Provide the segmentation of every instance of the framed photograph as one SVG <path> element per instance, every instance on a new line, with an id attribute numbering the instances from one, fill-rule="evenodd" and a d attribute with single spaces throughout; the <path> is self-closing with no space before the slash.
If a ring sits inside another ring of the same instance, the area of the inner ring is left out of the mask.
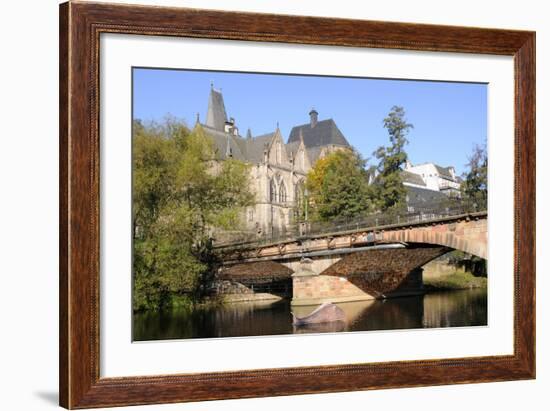
<path id="1" fill-rule="evenodd" d="M 535 32 L 140 6 L 70 2 L 60 5 L 60 405 L 69 409 L 528 379 L 535 378 Z"/>

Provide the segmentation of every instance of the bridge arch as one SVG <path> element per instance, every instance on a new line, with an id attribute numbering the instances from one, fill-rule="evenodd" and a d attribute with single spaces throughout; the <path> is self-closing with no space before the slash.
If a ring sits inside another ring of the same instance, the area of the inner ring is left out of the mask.
<path id="1" fill-rule="evenodd" d="M 427 244 L 438 245 L 465 252 L 487 260 L 487 219 L 482 220 L 468 221 L 437 226 L 419 227 L 400 229 L 381 232 L 379 237 L 386 242 L 398 242 L 410 244 Z"/>
<path id="2" fill-rule="evenodd" d="M 235 264 L 221 268 L 216 275 L 215 282 L 217 289 L 217 293 L 222 295 L 230 301 L 249 301 L 277 299 L 291 296 L 292 292 L 292 274 L 295 272 L 282 264 L 272 261 L 260 261 L 256 262 L 242 263 Z"/>
<path id="3" fill-rule="evenodd" d="M 319 275 L 327 275 L 348 277 L 358 274 L 360 275 L 372 273 L 401 273 L 406 274 L 449 252 L 450 248 L 437 246 L 433 247 L 429 246 L 422 246 L 420 247 L 371 249 L 345 255 L 338 261 L 322 271 Z"/>

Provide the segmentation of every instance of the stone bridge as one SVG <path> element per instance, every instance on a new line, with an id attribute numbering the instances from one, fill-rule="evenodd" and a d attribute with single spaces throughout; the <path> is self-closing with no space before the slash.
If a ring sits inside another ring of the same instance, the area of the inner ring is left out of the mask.
<path id="1" fill-rule="evenodd" d="M 305 235 L 272 242 L 255 242 L 219 247 L 223 260 L 223 265 L 218 275 L 219 280 L 240 285 L 241 289 L 228 292 L 248 300 L 247 294 L 256 294 L 260 287 L 262 298 L 292 296 L 293 305 L 310 305 L 325 302 L 344 302 L 422 293 L 422 266 L 453 249 L 462 251 L 481 258 L 487 259 L 487 211 L 441 217 L 436 216 L 431 218 L 363 228 L 359 227 L 338 231 Z M 274 291 L 265 285 L 278 284 L 279 288 Z"/>

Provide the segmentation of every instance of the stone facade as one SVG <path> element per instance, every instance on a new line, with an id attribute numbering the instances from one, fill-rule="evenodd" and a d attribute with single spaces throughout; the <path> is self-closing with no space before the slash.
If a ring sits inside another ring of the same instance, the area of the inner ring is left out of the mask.
<path id="1" fill-rule="evenodd" d="M 278 125 L 273 132 L 254 136 L 249 128 L 245 136 L 241 135 L 234 118 L 228 118 L 225 107 L 222 93 L 212 87 L 210 92 L 206 122 L 201 124 L 198 114 L 195 127 L 213 139 L 217 160 L 234 158 L 251 164 L 250 179 L 251 188 L 256 197 L 255 205 L 246 210 L 243 217 L 247 229 L 252 233 L 259 234 L 284 232 L 292 225 L 296 208 L 303 199 L 305 179 L 308 172 L 316 161 L 331 152 L 344 149 L 351 149 L 351 147 L 332 119 L 318 120 L 318 113 L 312 109 L 309 114 L 310 122 L 293 127 L 286 143 Z"/>

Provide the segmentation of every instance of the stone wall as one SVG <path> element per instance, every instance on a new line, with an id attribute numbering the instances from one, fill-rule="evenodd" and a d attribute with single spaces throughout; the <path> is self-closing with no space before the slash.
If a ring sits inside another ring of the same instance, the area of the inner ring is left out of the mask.
<path id="1" fill-rule="evenodd" d="M 293 294 L 292 305 L 314 305 L 326 302 L 338 302 L 357 301 L 373 299 L 376 297 L 367 293 L 343 277 L 328 276 L 322 275 L 314 275 L 312 276 L 295 277 L 293 280 Z"/>
<path id="2" fill-rule="evenodd" d="M 312 268 L 315 262 L 307 259 L 302 262 L 293 275 L 293 294 L 292 305 L 298 306 L 319 304 L 326 302 L 336 303 L 340 302 L 361 301 L 379 298 L 385 298 L 409 295 L 416 295 L 424 293 L 422 268 L 417 267 L 409 271 L 388 271 L 350 272 L 346 275 L 325 275 L 326 271 L 318 275 Z"/>

